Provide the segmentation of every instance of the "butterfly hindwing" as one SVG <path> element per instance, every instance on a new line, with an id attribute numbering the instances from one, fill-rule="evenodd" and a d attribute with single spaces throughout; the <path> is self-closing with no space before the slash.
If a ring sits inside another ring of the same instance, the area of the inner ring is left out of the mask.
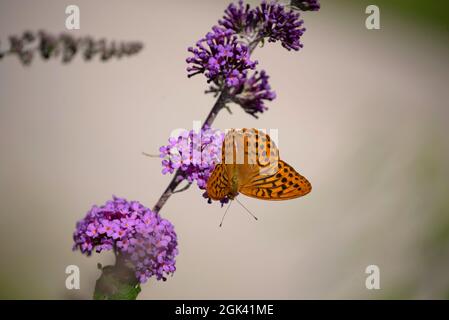
<path id="1" fill-rule="evenodd" d="M 253 179 L 240 187 L 238 191 L 250 197 L 268 200 L 285 200 L 300 197 L 305 195 L 311 191 L 311 185 L 309 181 L 298 173 L 290 166 L 282 160 L 278 160 L 278 169 L 276 173 L 272 175 L 260 175 L 253 177 Z"/>
<path id="2" fill-rule="evenodd" d="M 207 182 L 206 190 L 209 197 L 213 200 L 220 200 L 224 198 L 229 194 L 230 190 L 230 184 L 228 176 L 226 170 L 226 164 L 217 164 Z"/>

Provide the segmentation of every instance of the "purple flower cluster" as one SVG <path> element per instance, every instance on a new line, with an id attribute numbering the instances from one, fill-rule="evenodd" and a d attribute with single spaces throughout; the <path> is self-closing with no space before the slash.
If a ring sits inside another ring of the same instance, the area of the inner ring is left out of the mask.
<path id="1" fill-rule="evenodd" d="M 264 1 L 258 6 L 254 8 L 240 0 L 237 4 L 232 2 L 225 11 L 225 15 L 218 22 L 219 26 L 214 26 L 211 31 L 193 47 L 187 50 L 194 55 L 185 59 L 189 65 L 187 69 L 189 77 L 202 73 L 215 85 L 209 92 L 218 92 L 225 88 L 227 89 L 231 100 L 241 105 L 246 112 L 254 115 L 267 109 L 263 100 L 273 101 L 275 95 L 268 83 L 268 77 L 264 71 L 255 73 L 250 77 L 247 72 L 254 69 L 258 61 L 252 61 L 250 57 L 251 51 L 258 43 L 266 39 L 270 42 L 280 41 L 283 47 L 289 50 L 299 50 L 303 46 L 300 39 L 305 30 L 299 13 L 293 10 L 287 10 L 284 5 L 276 1 Z M 291 6 L 301 10 L 319 10 L 319 3 L 315 0 L 308 1 L 292 1 Z"/>
<path id="2" fill-rule="evenodd" d="M 232 30 L 214 26 L 212 30 L 202 39 L 198 41 L 195 48 L 191 47 L 187 50 L 193 54 L 193 57 L 186 58 L 186 62 L 192 65 L 187 68 L 190 77 L 200 73 L 204 73 L 209 82 L 213 82 L 218 85 L 224 84 L 228 87 L 234 87 L 238 85 L 245 76 L 246 70 L 250 69 L 254 69 L 257 62 L 250 61 L 250 55 L 248 47 L 244 44 L 238 41 L 236 35 Z"/>
<path id="3" fill-rule="evenodd" d="M 137 279 L 144 284 L 150 277 L 154 276 L 158 279 L 166 280 L 166 276 L 175 272 L 175 257 L 178 253 L 177 246 L 177 237 L 172 224 L 136 201 L 129 202 L 124 199 L 113 196 L 112 200 L 107 201 L 104 206 L 93 206 L 87 213 L 84 219 L 78 222 L 73 237 L 75 243 L 73 249 L 80 249 L 83 254 L 91 255 L 93 251 L 99 252 L 113 249 L 117 253 L 123 255 L 134 266 Z"/>
<path id="4" fill-rule="evenodd" d="M 196 181 L 199 189 L 205 189 L 207 181 L 215 166 L 215 164 L 221 161 L 221 151 L 224 134 L 218 130 L 207 127 L 197 132 L 194 130 L 188 131 L 184 131 L 176 138 L 169 138 L 169 144 L 160 148 L 160 156 L 162 159 L 162 174 L 171 173 L 180 168 L 181 174 L 180 178 L 186 179 L 190 182 Z"/>
<path id="5" fill-rule="evenodd" d="M 291 10 L 286 10 L 284 5 L 275 1 L 268 2 L 264 0 L 259 7 L 251 9 L 249 5 L 244 5 L 242 0 L 237 5 L 233 3 L 229 5 L 225 12 L 225 16 L 219 22 L 220 25 L 257 42 L 267 38 L 269 42 L 273 42 L 280 41 L 283 47 L 289 50 L 299 50 L 302 46 L 300 39 L 306 29 L 302 27 L 304 21 L 299 19 L 300 14 Z"/>
<path id="6" fill-rule="evenodd" d="M 256 71 L 253 75 L 246 80 L 242 85 L 232 92 L 233 101 L 239 104 L 244 110 L 246 112 L 256 117 L 257 117 L 256 113 L 265 111 L 267 108 L 264 103 L 264 100 L 273 101 L 276 97 L 275 91 L 272 91 L 268 81 L 269 77 L 263 69 L 260 73 Z"/>
<path id="7" fill-rule="evenodd" d="M 292 10 L 286 11 L 284 5 L 280 4 L 275 1 L 269 2 L 263 1 L 260 6 L 255 9 L 260 22 L 259 37 L 267 37 L 269 42 L 273 42 L 280 41 L 283 47 L 289 50 L 298 50 L 304 46 L 300 43 L 300 38 L 306 30 L 302 26 L 304 21 L 299 19 L 301 14 Z"/>

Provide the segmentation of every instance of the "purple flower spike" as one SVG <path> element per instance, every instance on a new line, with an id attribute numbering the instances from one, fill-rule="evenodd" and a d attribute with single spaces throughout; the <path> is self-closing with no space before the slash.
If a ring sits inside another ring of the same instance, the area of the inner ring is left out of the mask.
<path id="1" fill-rule="evenodd" d="M 186 62 L 191 65 L 187 69 L 189 78 L 203 72 L 208 79 L 208 82 L 213 82 L 219 86 L 225 85 L 228 87 L 236 87 L 239 83 L 240 79 L 244 78 L 247 70 L 254 69 L 257 63 L 250 60 L 250 55 L 248 47 L 237 40 L 237 36 L 233 30 L 220 27 L 214 26 L 210 32 L 202 39 L 198 41 L 195 48 L 191 47 L 187 50 L 194 55 L 186 59 Z"/>
<path id="2" fill-rule="evenodd" d="M 163 158 L 162 163 L 163 169 L 162 174 L 172 173 L 179 168 L 183 177 L 190 182 L 196 181 L 199 189 L 205 189 L 207 181 L 216 164 L 221 161 L 221 151 L 224 134 L 217 130 L 207 127 L 199 132 L 195 132 L 194 130 L 182 132 L 177 139 L 169 138 L 169 144 L 160 148 L 160 157 Z"/>
<path id="3" fill-rule="evenodd" d="M 237 89 L 233 93 L 233 101 L 237 103 L 248 113 L 252 115 L 257 118 L 257 113 L 260 112 L 260 113 L 268 109 L 264 104 L 264 100 L 273 101 L 276 97 L 275 91 L 272 91 L 268 81 L 269 77 L 263 69 L 260 73 L 256 72 L 250 77 Z"/>
<path id="4" fill-rule="evenodd" d="M 134 265 L 136 277 L 142 283 L 146 282 L 150 277 L 155 276 L 157 280 L 166 280 L 166 276 L 175 272 L 175 257 L 178 253 L 177 246 L 177 237 L 172 224 L 136 201 L 129 202 L 124 199 L 115 196 L 102 207 L 93 206 L 84 219 L 78 222 L 73 237 L 75 243 L 73 249 L 80 249 L 83 254 L 91 255 L 94 250 L 100 252 L 114 249 L 118 253 L 122 254 L 126 259 Z"/>

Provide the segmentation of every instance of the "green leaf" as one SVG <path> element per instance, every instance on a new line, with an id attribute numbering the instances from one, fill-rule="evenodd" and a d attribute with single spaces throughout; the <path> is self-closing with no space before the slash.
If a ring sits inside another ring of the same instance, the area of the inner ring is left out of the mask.
<path id="1" fill-rule="evenodd" d="M 135 300 L 141 291 L 140 285 L 134 274 L 134 269 L 122 265 L 114 266 L 107 266 L 102 269 L 102 274 L 96 283 L 95 290 L 93 298 L 96 300 Z"/>

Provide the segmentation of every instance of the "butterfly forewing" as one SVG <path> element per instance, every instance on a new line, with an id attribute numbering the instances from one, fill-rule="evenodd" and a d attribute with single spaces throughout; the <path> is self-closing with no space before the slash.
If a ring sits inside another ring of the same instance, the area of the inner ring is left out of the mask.
<path id="1" fill-rule="evenodd" d="M 279 158 L 279 152 L 274 142 L 270 137 L 262 131 L 255 129 L 245 129 L 239 130 L 231 129 L 226 135 L 223 143 L 222 156 L 222 163 L 234 166 L 235 165 L 243 165 L 238 169 L 257 171 L 254 173 L 265 175 L 273 175 L 277 170 L 277 162 Z"/>

